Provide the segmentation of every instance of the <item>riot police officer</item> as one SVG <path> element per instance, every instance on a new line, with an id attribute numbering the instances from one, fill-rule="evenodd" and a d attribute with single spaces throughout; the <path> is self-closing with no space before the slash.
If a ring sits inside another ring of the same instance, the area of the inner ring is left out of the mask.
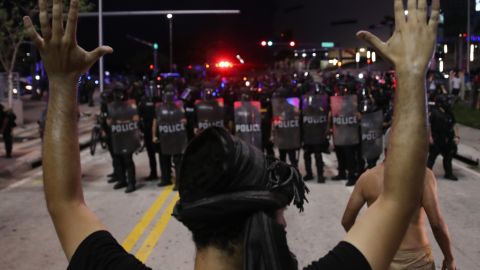
<path id="1" fill-rule="evenodd" d="M 300 102 L 298 98 L 291 98 L 287 99 L 288 95 L 288 89 L 281 87 L 276 90 L 272 101 L 273 113 L 273 121 L 272 126 L 273 140 L 274 144 L 279 148 L 280 160 L 285 162 L 287 155 L 292 166 L 298 167 L 298 163 L 297 152 L 300 148 L 300 110 L 299 105 Z"/>
<path id="2" fill-rule="evenodd" d="M 103 132 L 105 132 L 106 141 L 108 150 L 112 161 L 113 172 L 107 176 L 111 178 L 108 181 L 108 183 L 113 183 L 117 181 L 115 171 L 114 155 L 113 150 L 112 138 L 112 134 L 111 129 L 107 122 L 109 114 L 109 110 L 108 108 L 109 104 L 113 102 L 113 98 L 112 93 L 105 90 L 105 91 L 101 93 L 100 114 L 101 123 L 101 128 Z"/>
<path id="3" fill-rule="evenodd" d="M 112 135 L 112 141 L 114 157 L 114 177 L 118 182 L 114 185 L 114 189 L 119 189 L 127 187 L 125 191 L 127 194 L 136 190 L 135 183 L 136 183 L 135 174 L 135 165 L 133 159 L 133 154 L 138 148 L 140 144 L 138 123 L 139 119 L 136 106 L 133 104 L 125 100 L 125 88 L 121 85 L 117 85 L 113 90 L 113 96 L 114 100 L 108 107 L 109 116 L 108 123 L 111 129 Z"/>
<path id="4" fill-rule="evenodd" d="M 457 145 L 460 139 L 455 129 L 456 121 L 450 106 L 447 95 L 441 94 L 436 97 L 434 107 L 430 114 L 431 137 L 432 137 L 427 165 L 431 169 L 433 166 L 438 155 L 441 154 L 443 157 L 443 165 L 445 172 L 445 178 L 455 181 L 459 179 L 453 174 L 452 163 L 453 157 L 457 149 Z"/>
<path id="5" fill-rule="evenodd" d="M 365 86 L 359 91 L 361 92 L 359 96 L 361 97 L 359 109 L 361 118 L 361 150 L 358 154 L 359 166 L 358 165 L 359 175 L 363 173 L 367 168 L 370 169 L 376 166 L 376 164 L 383 151 L 383 131 L 384 117 L 383 112 L 379 106 L 377 106 L 376 101 L 373 97 L 370 87 Z M 367 165 L 365 168 L 365 159 Z"/>
<path id="6" fill-rule="evenodd" d="M 145 93 L 138 104 L 138 110 L 139 116 L 141 120 L 141 129 L 144 135 L 144 139 L 145 147 L 147 151 L 149 162 L 150 172 L 149 176 L 145 178 L 146 181 L 150 181 L 158 179 L 156 157 L 156 149 L 153 140 L 152 136 L 153 132 L 152 128 L 155 117 L 155 102 L 153 94 L 154 94 L 149 88 Z"/>
<path id="7" fill-rule="evenodd" d="M 224 112 L 223 99 L 214 97 L 215 92 L 213 88 L 208 87 L 203 90 L 201 94 L 201 100 L 197 102 L 195 107 L 196 117 L 196 128 L 195 133 L 197 134 L 206 129 L 213 126 L 220 127 L 224 127 Z"/>
<path id="8" fill-rule="evenodd" d="M 341 85 L 336 95 L 331 97 L 332 117 L 333 135 L 333 139 L 339 165 L 339 175 L 332 178 L 332 180 L 338 180 L 347 178 L 348 181 L 346 185 L 351 186 L 355 184 L 358 177 L 358 171 L 360 144 L 360 131 L 357 96 L 354 93 L 352 85 Z"/>
<path id="9" fill-rule="evenodd" d="M 310 90 L 302 97 L 302 132 L 304 155 L 306 174 L 304 178 L 305 182 L 313 179 L 312 166 L 312 160 L 311 155 L 313 154 L 315 158 L 317 170 L 317 182 L 321 183 L 325 183 L 324 172 L 324 164 L 322 154 L 322 152 L 328 152 L 329 143 L 327 135 L 328 131 L 329 108 L 328 101 L 329 97 L 323 90 L 323 86 L 316 84 L 309 85 Z"/>
<path id="10" fill-rule="evenodd" d="M 260 91 L 259 96 L 260 101 L 261 105 L 261 128 L 262 140 L 263 152 L 270 158 L 275 158 L 274 145 L 271 139 L 272 123 L 272 118 L 273 114 L 272 109 L 272 101 L 271 92 L 266 88 L 261 88 L 257 91 Z"/>
<path id="11" fill-rule="evenodd" d="M 250 95 L 250 89 L 246 88 L 242 88 L 241 93 L 240 100 L 235 102 L 232 104 L 234 108 L 235 135 L 243 140 L 248 143 L 255 146 L 259 149 L 262 149 L 261 122 L 260 106 L 260 102 L 251 100 Z"/>
<path id="12" fill-rule="evenodd" d="M 162 179 L 158 186 L 166 186 L 172 184 L 172 159 L 175 169 L 175 174 L 177 178 L 180 172 L 178 172 L 183 153 L 188 141 L 186 125 L 187 121 L 183 105 L 181 101 L 175 101 L 175 93 L 173 85 L 168 85 L 163 96 L 163 101 L 158 107 L 156 113 L 156 118 L 153 122 L 153 136 L 154 142 L 160 142 Z"/>

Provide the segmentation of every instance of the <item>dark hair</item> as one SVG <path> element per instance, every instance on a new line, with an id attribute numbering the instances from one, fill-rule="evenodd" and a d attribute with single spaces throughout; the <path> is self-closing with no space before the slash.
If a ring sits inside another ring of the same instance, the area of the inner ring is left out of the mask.
<path id="1" fill-rule="evenodd" d="M 222 251 L 231 256 L 235 254 L 235 247 L 242 243 L 244 238 L 244 232 L 245 224 L 247 220 L 246 215 L 241 217 L 238 217 L 220 220 L 210 224 L 201 229 L 191 229 L 192 237 L 197 249 L 201 250 L 210 246 L 214 247 Z"/>

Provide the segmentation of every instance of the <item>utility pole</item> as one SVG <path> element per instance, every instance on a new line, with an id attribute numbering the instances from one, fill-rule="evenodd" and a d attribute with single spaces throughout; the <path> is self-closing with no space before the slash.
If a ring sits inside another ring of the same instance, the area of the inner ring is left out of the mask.
<path id="1" fill-rule="evenodd" d="M 466 60 L 467 58 L 466 69 L 466 73 L 469 74 L 470 74 L 470 62 L 471 58 L 470 56 L 472 52 L 471 49 L 471 0 L 467 0 L 467 55 Z"/>
<path id="2" fill-rule="evenodd" d="M 103 0 L 99 0 L 98 14 L 99 26 L 99 46 L 103 46 Z M 104 91 L 104 59 L 102 56 L 99 60 L 99 80 L 100 92 L 103 93 Z"/>
<path id="3" fill-rule="evenodd" d="M 167 18 L 169 21 L 169 44 L 170 56 L 169 54 L 170 71 L 172 74 L 173 70 L 173 14 L 167 14 Z"/>

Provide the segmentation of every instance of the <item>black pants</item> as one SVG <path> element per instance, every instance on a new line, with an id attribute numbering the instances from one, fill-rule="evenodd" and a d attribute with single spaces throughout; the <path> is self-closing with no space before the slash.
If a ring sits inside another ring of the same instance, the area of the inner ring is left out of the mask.
<path id="1" fill-rule="evenodd" d="M 270 140 L 265 140 L 262 142 L 263 146 L 263 152 L 266 153 L 267 157 L 271 158 L 275 158 L 274 145 Z"/>
<path id="2" fill-rule="evenodd" d="M 135 174 L 135 165 L 133 159 L 133 154 L 131 153 L 129 154 L 115 154 L 113 159 L 115 179 L 120 183 L 125 183 L 125 182 L 130 185 L 135 185 L 136 181 Z"/>
<path id="3" fill-rule="evenodd" d="M 3 138 L 5 146 L 6 155 L 7 157 L 11 157 L 12 153 L 13 145 L 13 137 L 11 132 L 6 132 L 4 133 L 3 134 Z"/>
<path id="4" fill-rule="evenodd" d="M 158 177 L 157 170 L 157 165 L 156 156 L 157 148 L 155 144 L 153 143 L 152 138 L 151 136 L 146 136 L 144 137 L 145 147 L 148 155 L 150 171 L 150 176 Z"/>
<path id="5" fill-rule="evenodd" d="M 337 157 L 338 163 L 338 167 L 339 175 L 345 176 L 351 182 L 355 182 L 358 177 L 358 170 L 359 162 L 358 158 L 359 154 L 358 152 L 360 148 L 358 145 L 350 145 L 346 146 L 335 146 L 335 152 Z"/>
<path id="6" fill-rule="evenodd" d="M 310 146 L 305 146 L 304 149 L 304 157 L 305 167 L 307 175 L 313 175 L 312 170 L 312 160 L 311 155 L 313 154 L 314 155 L 317 169 L 317 175 L 318 177 L 323 176 L 324 168 L 324 164 L 322 154 L 322 152 L 315 148 Z"/>
<path id="7" fill-rule="evenodd" d="M 291 150 L 279 149 L 280 155 L 280 160 L 284 162 L 286 162 L 286 161 L 287 154 L 289 159 L 291 165 L 295 167 L 298 167 L 298 161 L 296 155 L 296 150 Z"/>
<path id="8" fill-rule="evenodd" d="M 448 147 L 449 146 L 439 147 L 435 145 L 430 145 L 429 151 L 429 155 L 427 163 L 428 168 L 432 169 L 435 163 L 437 157 L 441 154 L 443 157 L 443 165 L 445 173 L 445 175 L 449 176 L 453 175 L 452 162 L 454 152 L 453 150 L 454 146 Z"/>
<path id="9" fill-rule="evenodd" d="M 162 182 L 171 182 L 172 178 L 172 161 L 175 168 L 175 173 L 176 177 L 178 177 L 180 164 L 182 157 L 182 155 L 161 155 L 161 162 L 162 178 Z"/>

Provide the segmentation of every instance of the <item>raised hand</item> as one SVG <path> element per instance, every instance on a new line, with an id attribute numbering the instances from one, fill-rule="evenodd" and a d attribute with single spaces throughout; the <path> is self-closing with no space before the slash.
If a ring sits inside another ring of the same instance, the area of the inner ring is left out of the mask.
<path id="1" fill-rule="evenodd" d="M 432 5 L 432 9 L 430 18 L 428 18 L 428 13 L 427 0 L 408 0 L 408 15 L 406 16 L 402 0 L 395 0 L 395 31 L 392 37 L 386 42 L 381 41 L 378 37 L 367 31 L 361 31 L 357 33 L 358 37 L 364 40 L 377 50 L 379 54 L 394 65 L 397 71 L 407 70 L 410 72 L 426 72 L 430 60 L 433 54 L 436 42 L 440 8 L 440 0 L 433 0 Z"/>
<path id="2" fill-rule="evenodd" d="M 63 14 L 63 0 L 53 0 L 52 23 L 48 20 L 47 0 L 39 0 L 40 20 L 42 37 L 37 32 L 30 18 L 24 16 L 24 23 L 28 35 L 40 52 L 43 61 L 50 80 L 55 81 L 76 82 L 81 74 L 85 73 L 98 59 L 106 54 L 114 52 L 112 48 L 107 46 L 101 46 L 90 52 L 88 52 L 78 46 L 76 36 L 79 8 L 79 0 L 71 0 L 70 7 L 66 27 L 64 27 Z"/>

